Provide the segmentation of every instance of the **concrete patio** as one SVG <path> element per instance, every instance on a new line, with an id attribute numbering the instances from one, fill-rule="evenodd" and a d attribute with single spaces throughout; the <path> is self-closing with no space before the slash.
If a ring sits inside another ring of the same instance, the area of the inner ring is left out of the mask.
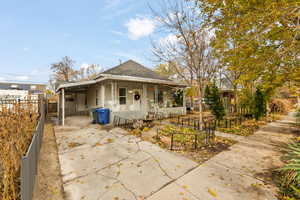
<path id="1" fill-rule="evenodd" d="M 132 200 L 142 199 L 159 200 L 200 200 L 213 200 L 218 199 L 227 200 L 271 200 L 276 199 L 276 187 L 266 177 L 270 170 L 281 165 L 280 156 L 280 145 L 291 137 L 292 130 L 289 124 L 294 122 L 294 118 L 290 116 L 281 121 L 269 124 L 250 137 L 237 137 L 238 143 L 232 146 L 229 151 L 224 151 L 200 166 L 196 163 L 175 153 L 164 150 L 153 144 L 141 140 L 134 136 L 127 135 L 123 129 L 115 128 L 109 131 L 101 129 L 98 125 L 77 126 L 73 124 L 68 126 L 55 128 L 56 135 L 59 148 L 59 156 L 66 200 Z"/>

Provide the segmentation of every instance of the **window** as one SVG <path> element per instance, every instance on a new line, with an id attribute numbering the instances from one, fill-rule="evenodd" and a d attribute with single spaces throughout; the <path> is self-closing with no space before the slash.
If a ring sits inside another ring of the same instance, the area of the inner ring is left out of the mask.
<path id="1" fill-rule="evenodd" d="M 159 90 L 158 95 L 158 103 L 161 104 L 164 102 L 163 97 L 163 91 Z"/>
<path id="2" fill-rule="evenodd" d="M 96 105 L 97 107 L 99 102 L 98 97 L 98 89 L 96 89 Z"/>
<path id="3" fill-rule="evenodd" d="M 126 104 L 126 88 L 119 88 L 119 104 L 122 105 Z"/>
<path id="4" fill-rule="evenodd" d="M 154 94 L 154 102 L 159 104 L 162 104 L 164 102 L 163 98 L 164 94 L 163 96 L 163 91 L 159 90 L 158 91 L 157 98 L 157 102 L 156 102 L 155 91 Z"/>

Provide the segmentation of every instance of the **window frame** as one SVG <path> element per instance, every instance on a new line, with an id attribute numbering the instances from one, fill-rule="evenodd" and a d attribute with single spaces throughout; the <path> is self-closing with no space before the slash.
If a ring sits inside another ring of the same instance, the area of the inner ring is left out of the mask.
<path id="1" fill-rule="evenodd" d="M 127 88 L 125 87 L 120 87 L 119 86 L 118 91 L 119 105 L 125 105 L 127 104 Z M 125 96 L 121 96 L 120 94 L 120 90 L 122 89 L 125 89 Z M 121 98 L 125 98 L 125 103 L 123 103 L 121 104 Z"/>

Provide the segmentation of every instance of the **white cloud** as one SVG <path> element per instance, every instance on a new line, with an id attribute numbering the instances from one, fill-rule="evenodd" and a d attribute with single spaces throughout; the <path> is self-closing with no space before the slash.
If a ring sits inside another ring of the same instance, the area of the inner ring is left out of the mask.
<path id="1" fill-rule="evenodd" d="M 29 80 L 30 77 L 25 75 L 21 75 L 13 77 L 16 79 L 14 80 L 22 81 Z"/>
<path id="2" fill-rule="evenodd" d="M 30 48 L 26 47 L 24 47 L 23 50 L 24 51 L 26 52 L 30 50 Z"/>
<path id="3" fill-rule="evenodd" d="M 160 38 L 159 41 L 160 45 L 167 45 L 169 44 L 174 45 L 180 40 L 175 36 L 177 35 L 171 34 L 170 34 L 165 37 Z"/>
<path id="4" fill-rule="evenodd" d="M 149 35 L 154 32 L 155 28 L 155 21 L 145 17 L 137 17 L 129 20 L 125 25 L 127 27 L 128 31 L 128 37 L 133 40 L 136 40 Z"/>
<path id="5" fill-rule="evenodd" d="M 0 76 L 0 81 L 5 81 L 6 79 L 7 78 L 1 77 Z"/>

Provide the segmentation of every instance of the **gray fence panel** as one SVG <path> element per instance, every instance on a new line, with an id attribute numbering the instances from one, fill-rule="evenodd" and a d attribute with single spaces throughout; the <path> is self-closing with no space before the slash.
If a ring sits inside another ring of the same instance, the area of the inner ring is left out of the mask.
<path id="1" fill-rule="evenodd" d="M 21 200 L 31 200 L 32 198 L 33 193 L 35 185 L 35 182 L 38 170 L 38 164 L 40 149 L 42 145 L 43 133 L 44 130 L 45 114 L 44 110 L 45 108 L 43 103 L 40 108 L 40 117 L 35 131 L 30 145 L 27 152 L 25 156 L 22 157 L 21 162 Z"/>

